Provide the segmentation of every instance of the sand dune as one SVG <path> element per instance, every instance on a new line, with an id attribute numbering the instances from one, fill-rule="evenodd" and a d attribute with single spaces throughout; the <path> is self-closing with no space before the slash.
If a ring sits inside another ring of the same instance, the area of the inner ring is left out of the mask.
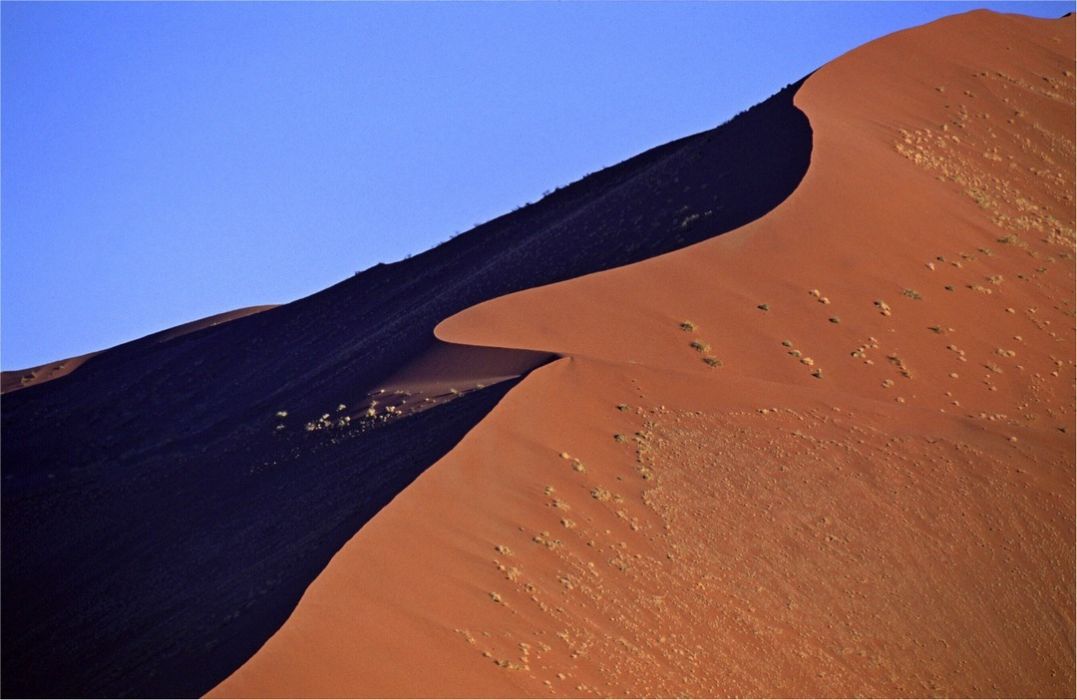
<path id="1" fill-rule="evenodd" d="M 794 192 L 766 215 L 726 235 L 635 264 L 500 297 L 456 313 L 436 327 L 441 341 L 557 354 L 561 358 L 530 373 L 449 452 L 363 527 L 315 579 L 284 626 L 210 696 L 785 696 L 1074 696 L 1074 18 L 1046 21 L 976 11 L 876 40 L 819 69 L 794 94 L 814 130 L 810 168 Z"/>
<path id="2" fill-rule="evenodd" d="M 6 393 L 54 380 L 69 374 L 77 369 L 90 359 L 106 351 L 97 351 L 25 369 L 0 372 L 0 394 Z M 187 334 L 272 308 L 275 305 L 262 305 L 242 308 L 213 315 L 171 328 L 122 345 L 114 349 L 125 349 L 140 348 L 164 342 Z"/>
<path id="3" fill-rule="evenodd" d="M 64 378 L 5 395 L 0 407 L 3 434 L 0 593 L 0 692 L 6 696 L 193 697 L 209 691 L 254 654 L 287 618 L 308 586 L 347 541 L 412 481 L 459 442 L 528 370 L 548 360 L 548 351 L 462 350 L 436 341 L 434 327 L 455 313 L 495 297 L 637 262 L 728 232 L 767 214 L 799 185 L 811 156 L 811 130 L 804 114 L 793 105 L 796 83 L 718 127 L 665 144 L 551 192 L 538 202 L 491 220 L 422 254 L 395 263 L 376 265 L 309 297 L 161 342 L 129 343 L 101 353 Z"/>

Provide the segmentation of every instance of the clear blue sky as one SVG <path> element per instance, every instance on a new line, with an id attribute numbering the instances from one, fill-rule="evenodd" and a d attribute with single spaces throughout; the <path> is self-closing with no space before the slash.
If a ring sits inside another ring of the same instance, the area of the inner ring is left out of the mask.
<path id="1" fill-rule="evenodd" d="M 566 4 L 2 3 L 2 159 L 0 364 L 15 369 L 103 348 L 196 318 L 245 305 L 285 302 L 312 293 L 377 262 L 394 261 L 540 196 L 542 192 L 674 138 L 714 126 L 853 47 L 887 33 L 977 6 L 1054 18 L 1074 8 L 1072 3 L 730 3 Z"/>

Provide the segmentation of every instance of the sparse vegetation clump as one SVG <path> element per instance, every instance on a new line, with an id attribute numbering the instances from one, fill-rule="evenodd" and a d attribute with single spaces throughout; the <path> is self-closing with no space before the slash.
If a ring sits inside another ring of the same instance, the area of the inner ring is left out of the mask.
<path id="1" fill-rule="evenodd" d="M 758 309 L 764 311 L 769 311 L 770 308 L 768 303 L 762 303 L 758 305 L 757 306 Z"/>
<path id="2" fill-rule="evenodd" d="M 552 538 L 550 533 L 547 531 L 543 531 L 538 533 L 531 538 L 534 543 L 544 545 L 547 549 L 555 549 L 563 544 L 561 540 Z"/>
<path id="3" fill-rule="evenodd" d="M 322 415 L 319 419 L 306 423 L 305 428 L 307 432 L 312 432 L 333 427 L 333 424 L 330 418 L 330 414 L 327 413 Z"/>
<path id="4" fill-rule="evenodd" d="M 904 360 L 895 354 L 892 353 L 887 356 L 888 361 L 897 368 L 902 377 L 908 378 L 912 378 L 911 370 L 905 365 Z"/>
<path id="5" fill-rule="evenodd" d="M 683 331 L 688 332 L 692 332 L 696 330 L 697 326 L 692 322 L 687 320 L 682 322 L 678 325 Z"/>
<path id="6" fill-rule="evenodd" d="M 721 360 L 715 357 L 711 356 L 706 356 L 702 358 L 702 361 L 711 367 L 719 367 L 723 364 Z"/>
<path id="7" fill-rule="evenodd" d="M 690 344 L 691 347 L 698 352 L 706 352 L 710 350 L 710 346 L 707 344 L 699 340 L 693 340 Z"/>
<path id="8" fill-rule="evenodd" d="M 313 432 L 335 428 L 340 429 L 349 427 L 351 420 L 351 416 L 342 416 L 334 420 L 329 413 L 325 413 L 316 420 L 307 422 L 304 427 L 307 432 Z M 387 410 L 394 408 L 387 406 Z M 277 428 L 282 429 L 283 425 Z"/>
<path id="9" fill-rule="evenodd" d="M 911 299 L 916 300 L 922 300 L 922 295 L 916 290 L 907 288 L 902 290 L 902 295 Z"/>

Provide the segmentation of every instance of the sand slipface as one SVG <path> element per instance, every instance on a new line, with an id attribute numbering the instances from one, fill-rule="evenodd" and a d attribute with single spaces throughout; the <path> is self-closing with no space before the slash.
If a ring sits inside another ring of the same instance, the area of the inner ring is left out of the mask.
<path id="1" fill-rule="evenodd" d="M 1074 691 L 1074 338 L 1074 23 L 974 12 L 885 37 L 833 61 L 810 77 L 794 98 L 815 131 L 811 167 L 796 192 L 767 216 L 720 238 L 631 266 L 495 299 L 448 318 L 436 330 L 443 341 L 557 353 L 563 358 L 533 372 L 451 451 L 361 529 L 314 582 L 287 623 L 210 696 L 584 696 L 873 695 L 1072 696 Z"/>

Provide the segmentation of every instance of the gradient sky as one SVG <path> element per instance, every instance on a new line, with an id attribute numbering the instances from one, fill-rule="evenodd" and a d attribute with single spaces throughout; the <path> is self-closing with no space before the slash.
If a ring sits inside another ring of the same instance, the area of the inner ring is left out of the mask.
<path id="1" fill-rule="evenodd" d="M 0 365 L 16 369 L 104 348 L 203 316 L 247 305 L 285 302 L 317 291 L 377 262 L 389 262 L 422 250 L 568 182 L 663 142 L 717 125 L 851 48 L 887 33 L 977 6 L 1053 18 L 1073 9 L 1073 3 L 592 3 L 572 4 L 2 3 L 2 94 L 2 195 L 0 199 Z"/>

